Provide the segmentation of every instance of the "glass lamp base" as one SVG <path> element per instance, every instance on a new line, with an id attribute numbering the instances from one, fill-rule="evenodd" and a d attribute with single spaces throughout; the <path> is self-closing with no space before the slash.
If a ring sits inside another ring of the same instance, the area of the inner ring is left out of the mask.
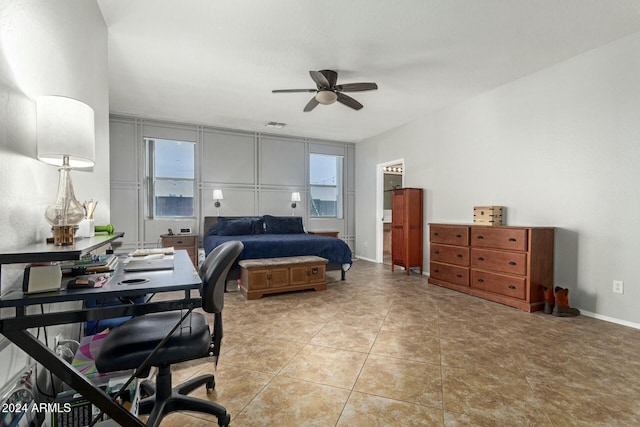
<path id="1" fill-rule="evenodd" d="M 52 227 L 54 238 L 54 244 L 57 246 L 66 246 L 74 244 L 74 238 L 75 230 L 78 226 L 70 225 L 56 225 Z"/>

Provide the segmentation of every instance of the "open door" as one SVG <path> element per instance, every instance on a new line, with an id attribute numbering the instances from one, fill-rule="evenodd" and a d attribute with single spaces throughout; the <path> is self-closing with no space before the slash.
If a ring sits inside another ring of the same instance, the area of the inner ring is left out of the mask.
<path id="1" fill-rule="evenodd" d="M 392 216 L 391 201 L 391 190 L 395 188 L 399 188 L 404 186 L 404 158 L 383 163 L 377 164 L 377 179 L 376 216 L 377 220 L 376 235 L 376 262 L 391 264 L 391 220 Z"/>

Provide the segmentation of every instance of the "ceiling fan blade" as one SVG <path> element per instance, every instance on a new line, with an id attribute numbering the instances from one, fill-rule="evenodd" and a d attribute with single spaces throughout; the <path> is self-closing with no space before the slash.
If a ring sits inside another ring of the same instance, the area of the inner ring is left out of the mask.
<path id="1" fill-rule="evenodd" d="M 322 88 L 331 88 L 330 83 L 328 80 L 321 72 L 317 71 L 309 71 L 311 77 L 317 85 L 319 89 Z"/>
<path id="2" fill-rule="evenodd" d="M 314 96 L 311 99 L 305 106 L 303 111 L 305 112 L 309 112 L 313 110 L 319 103 Z"/>
<path id="3" fill-rule="evenodd" d="M 337 101 L 347 106 L 356 110 L 359 110 L 363 108 L 363 107 L 364 106 L 354 99 L 338 91 L 337 96 Z"/>
<path id="4" fill-rule="evenodd" d="M 272 93 L 293 93 L 304 92 L 311 93 L 316 92 L 316 89 L 283 89 L 279 90 L 272 90 Z"/>
<path id="5" fill-rule="evenodd" d="M 336 85 L 335 89 L 338 91 L 351 92 L 360 91 L 377 90 L 378 88 L 377 84 L 372 82 L 367 82 L 365 83 L 355 83 Z"/>

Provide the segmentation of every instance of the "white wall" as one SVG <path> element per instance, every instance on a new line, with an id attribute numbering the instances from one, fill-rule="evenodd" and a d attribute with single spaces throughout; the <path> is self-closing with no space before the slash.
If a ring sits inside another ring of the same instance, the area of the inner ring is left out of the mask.
<path id="1" fill-rule="evenodd" d="M 640 166 L 640 34 L 635 34 L 561 63 L 356 145 L 356 172 L 357 207 L 356 254 L 375 260 L 375 164 L 399 158 L 405 158 L 405 186 L 425 188 L 425 222 L 472 222 L 472 208 L 478 205 L 505 205 L 507 225 L 545 225 L 557 227 L 555 253 L 555 284 L 570 288 L 570 304 L 595 314 L 635 325 L 640 324 L 640 270 L 637 266 L 640 242 L 638 229 Z M 625 281 L 624 295 L 611 293 L 613 279 Z M 428 242 L 424 248 L 426 267 L 429 260 Z M 425 243 L 429 232 L 425 226 Z"/>
<path id="2" fill-rule="evenodd" d="M 109 223 L 109 163 L 107 30 L 96 2 L 83 0 L 37 1 L 24 1 L 0 2 L 0 199 L 3 205 L 0 210 L 1 250 L 41 241 L 50 235 L 50 226 L 44 218 L 44 210 L 55 198 L 58 181 L 57 169 L 36 160 L 36 119 L 35 98 L 40 95 L 63 95 L 78 99 L 93 107 L 95 114 L 96 138 L 96 164 L 92 172 L 71 172 L 76 196 L 80 201 L 92 199 L 100 201 L 95 215 L 97 223 Z M 17 364 L 21 359 L 21 355 L 9 347 L 0 353 L 0 365 Z M 12 286 L 15 278 L 10 267 L 2 266 L 2 289 Z M 10 370 L 1 369 L 1 384 Z"/>

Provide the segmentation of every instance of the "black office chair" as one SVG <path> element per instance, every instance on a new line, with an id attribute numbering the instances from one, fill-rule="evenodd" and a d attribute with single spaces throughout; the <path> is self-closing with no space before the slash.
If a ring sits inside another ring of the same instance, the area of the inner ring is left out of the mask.
<path id="1" fill-rule="evenodd" d="M 222 311 L 224 304 L 224 287 L 230 268 L 242 251 L 244 245 L 238 241 L 229 241 L 215 248 L 207 257 L 199 273 L 203 282 L 200 290 L 203 310 L 214 314 L 213 333 L 211 333 L 205 314 L 195 312 L 190 313 L 164 346 L 153 357 L 148 365 L 158 367 L 156 378 L 154 395 L 140 401 L 139 411 L 140 415 L 149 414 L 147 426 L 158 426 L 165 415 L 175 411 L 190 411 L 208 413 L 217 417 L 219 426 L 228 426 L 230 417 L 221 405 L 186 395 L 201 385 L 206 385 L 208 391 L 215 387 L 214 375 L 210 374 L 203 375 L 172 388 L 171 379 L 171 364 L 206 357 L 214 357 L 217 364 L 222 336 Z M 104 340 L 99 354 L 96 360 L 96 366 L 100 372 L 108 372 L 130 369 L 137 369 L 184 316 L 182 310 L 149 314 L 131 319 L 110 332 Z"/>

